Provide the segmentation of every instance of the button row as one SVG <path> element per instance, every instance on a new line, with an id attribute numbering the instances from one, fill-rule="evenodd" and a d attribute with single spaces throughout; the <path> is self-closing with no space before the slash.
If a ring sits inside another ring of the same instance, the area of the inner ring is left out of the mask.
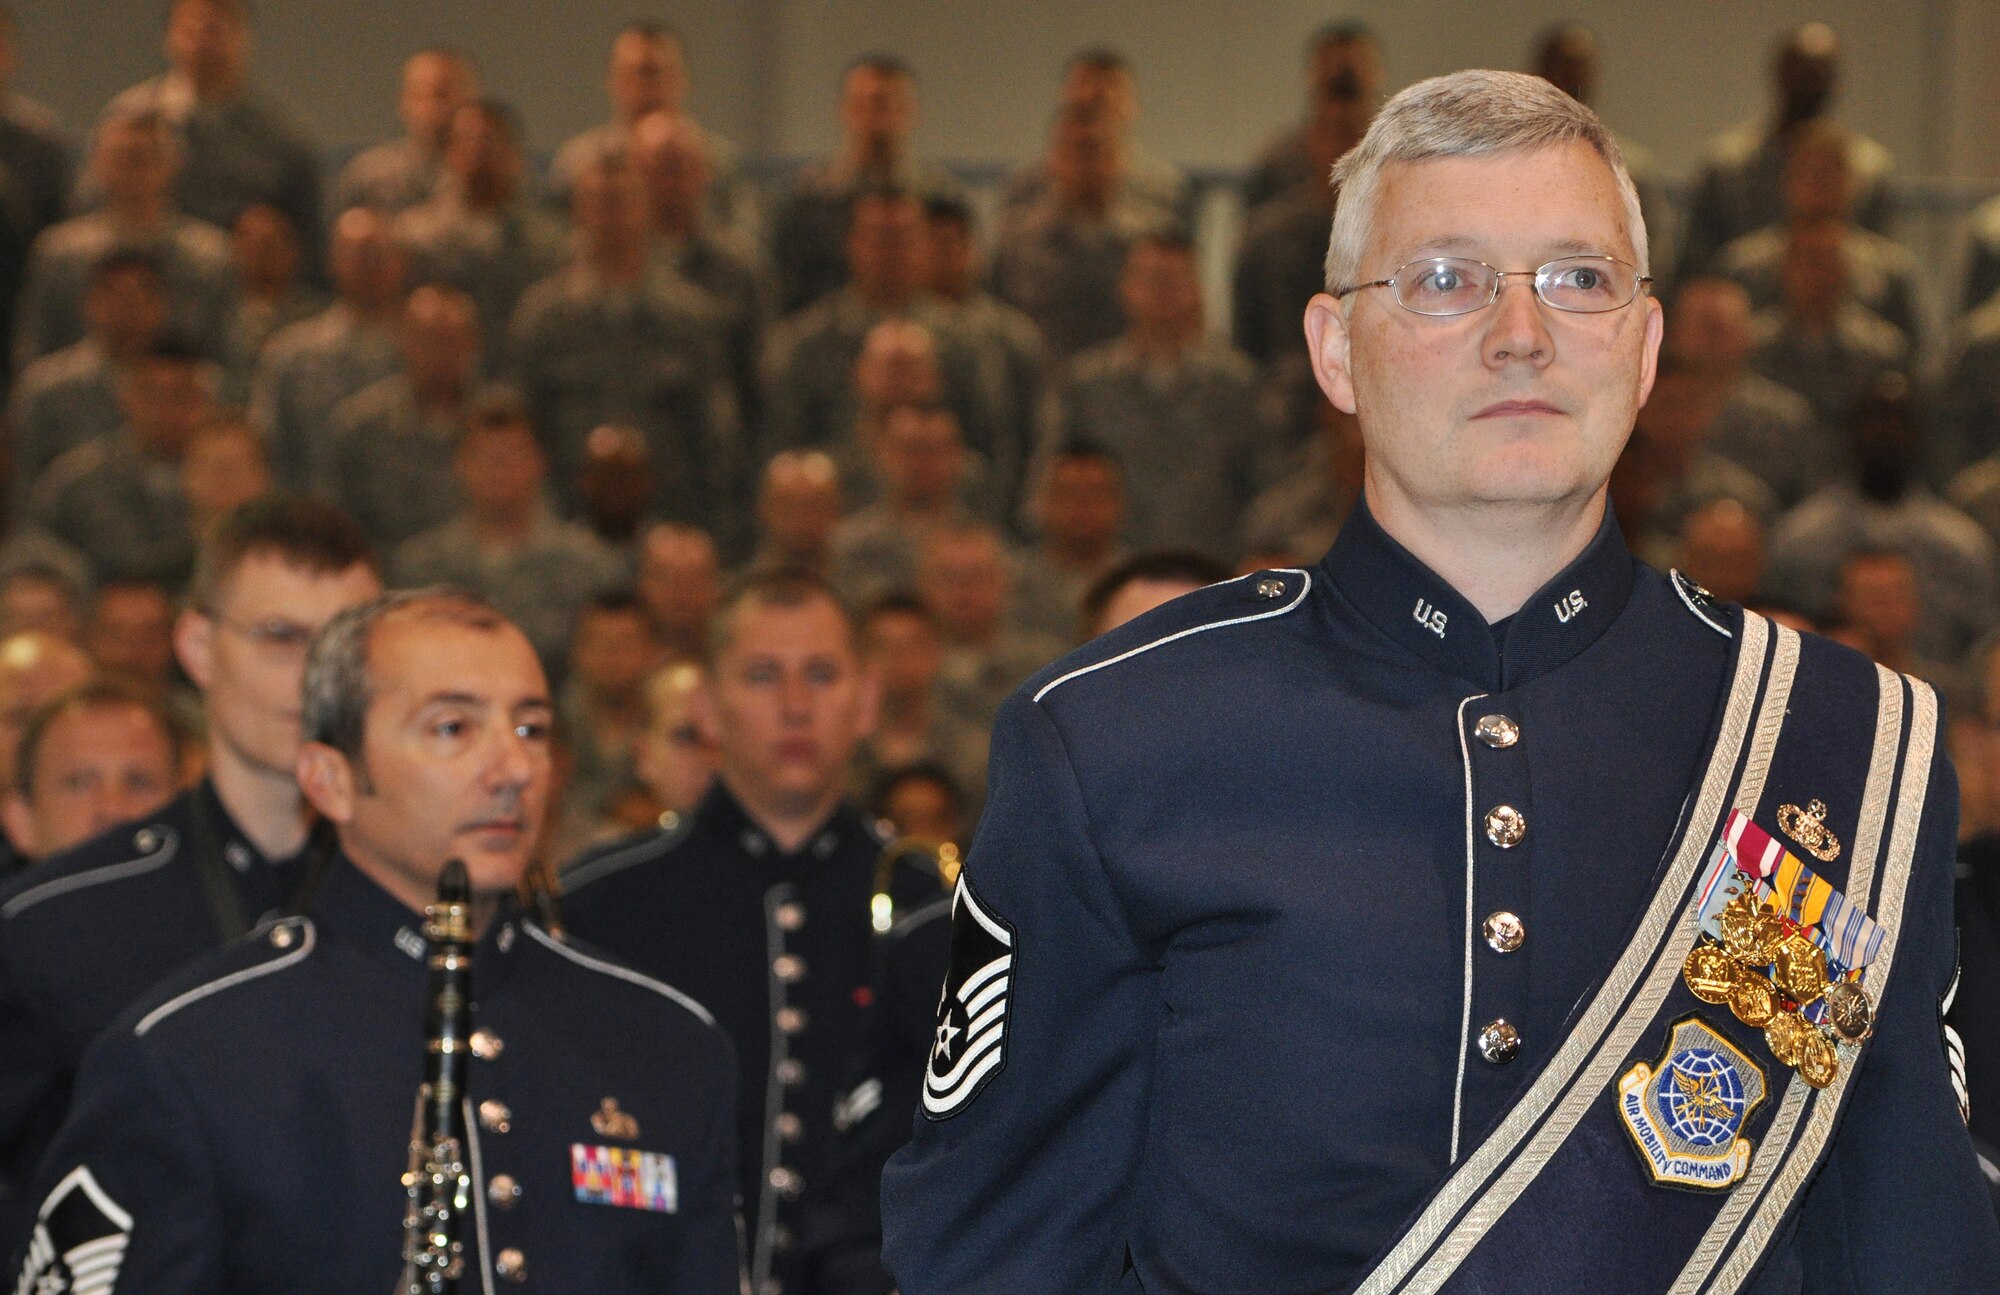
<path id="1" fill-rule="evenodd" d="M 1490 1064 L 1503 1065 L 1515 1059 L 1521 1048 L 1520 1030 L 1502 1017 L 1485 1024 L 1475 1039 L 1481 1057 Z M 1526 938 L 1525 925 L 1516 914 L 1503 910 L 1488 915 L 1481 928 L 1487 945 L 1496 953 L 1507 954 L 1519 950 Z M 1519 810 L 1504 803 L 1488 811 L 1483 822 L 1487 838 L 1496 848 L 1511 849 L 1525 837 L 1526 820 Z M 1502 751 L 1518 744 L 1522 732 L 1517 722 L 1502 714 L 1486 714 L 1477 721 L 1473 734 L 1487 747 Z"/>

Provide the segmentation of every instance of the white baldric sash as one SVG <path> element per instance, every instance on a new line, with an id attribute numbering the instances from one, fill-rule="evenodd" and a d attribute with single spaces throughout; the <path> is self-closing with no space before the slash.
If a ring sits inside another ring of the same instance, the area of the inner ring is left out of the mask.
<path id="1" fill-rule="evenodd" d="M 1747 611 L 1736 642 L 1737 658 L 1711 755 L 1652 897 L 1615 964 L 1574 1015 L 1570 1033 L 1491 1133 L 1462 1159 L 1355 1289 L 1358 1295 L 1408 1295 L 1451 1290 L 1542 1289 L 1521 1256 L 1535 1254 L 1534 1235 L 1550 1247 L 1574 1247 L 1587 1232 L 1608 1160 L 1583 1153 L 1564 1159 L 1587 1119 L 1601 1123 L 1615 1107 L 1619 1077 L 1636 1058 L 1651 1058 L 1690 999 L 1680 987 L 1683 963 L 1700 938 L 1698 890 L 1712 849 L 1732 810 L 1771 822 L 1765 788 L 1793 707 L 1873 708 L 1873 737 L 1864 777 L 1856 784 L 1858 750 L 1822 750 L 1803 739 L 1782 749 L 1790 770 L 1827 771 L 1826 785 L 1859 786 L 1860 805 L 1842 890 L 1885 928 L 1885 939 L 1861 982 L 1874 1003 L 1881 1004 L 1892 973 L 1937 737 L 1938 703 L 1928 686 L 1877 666 L 1873 696 L 1792 696 L 1803 644 L 1798 634 Z M 1818 1168 L 1869 1045 L 1864 1044 L 1823 1091 L 1779 1063 L 1764 1066 L 1771 1089 L 1748 1170 L 1726 1191 L 1691 1193 L 1647 1185 L 1678 1218 L 1676 1240 L 1662 1253 L 1658 1236 L 1625 1238 L 1635 1271 L 1608 1274 L 1605 1289 L 1685 1295 L 1727 1295 L 1745 1287 Z M 1547 1234 L 1550 1216 L 1567 1217 L 1562 1237 Z M 1636 1155 L 1615 1168 L 1645 1179 Z M 1815 644 L 1809 652 L 1824 661 L 1833 648 Z M 1714 1019 L 1735 1025 L 1724 1007 Z M 1533 1206 L 1515 1208 L 1533 1189 Z"/>

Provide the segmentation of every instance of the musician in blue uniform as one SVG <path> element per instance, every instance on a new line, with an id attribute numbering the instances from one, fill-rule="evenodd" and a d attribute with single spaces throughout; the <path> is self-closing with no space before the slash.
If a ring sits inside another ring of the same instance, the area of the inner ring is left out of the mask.
<path id="1" fill-rule="evenodd" d="M 688 816 L 655 833 L 599 850 L 566 870 L 564 909 L 574 931 L 639 968 L 686 989 L 713 1010 L 734 1041 L 739 1064 L 738 1117 L 741 1193 L 753 1295 L 887 1290 L 869 1228 L 881 1161 L 902 1139 L 879 1145 L 872 1137 L 836 1155 L 836 1133 L 898 1106 L 906 1129 L 924 1049 L 877 1027 L 884 1005 L 907 1000 L 892 989 L 914 974 L 931 986 L 917 1010 L 924 1030 L 943 971 L 945 924 L 939 879 L 919 868 L 881 868 L 886 840 L 844 797 L 845 773 L 857 744 L 873 725 L 875 684 L 859 657 L 853 618 L 823 581 L 778 571 L 749 578 L 718 609 L 711 634 L 709 684 L 696 701 L 697 720 L 719 752 L 718 782 Z M 851 1157 L 877 1147 L 873 1169 L 858 1169 Z"/>
<path id="2" fill-rule="evenodd" d="M 330 848 L 330 834 L 316 831 L 293 771 L 299 742 L 298 695 L 309 637 L 335 613 L 380 591 L 376 562 L 356 524 L 328 504 L 299 496 L 272 495 L 229 513 L 205 543 L 174 639 L 181 664 L 202 692 L 209 742 L 207 778 L 156 812 L 52 856 L 0 888 L 0 1212 L 0 1258 L 23 1239 L 33 1205 L 24 1196 L 36 1160 L 65 1111 L 76 1065 L 86 1046 L 131 1000 L 197 955 L 237 937 L 288 902 L 310 863 Z"/>
<path id="3" fill-rule="evenodd" d="M 2000 1240 L 1952 1090 L 1937 1013 L 1952 972 L 1951 857 L 1957 802 L 1930 689 L 1649 571 L 1625 551 L 1604 487 L 1653 375 L 1662 312 L 1647 292 L 1645 226 L 1615 144 L 1594 114 L 1540 80 L 1467 71 L 1398 94 L 1339 166 L 1327 285 L 1305 319 L 1315 375 L 1335 406 L 1358 415 L 1366 450 L 1364 498 L 1321 563 L 1210 586 L 1119 628 L 1033 677 L 1001 711 L 987 811 L 954 897 L 952 952 L 915 1135 L 884 1176 L 885 1258 L 904 1295 L 999 1292 L 1816 1291 L 1991 1289 Z"/>
<path id="4" fill-rule="evenodd" d="M 317 638 L 307 667 L 299 783 L 338 834 L 338 852 L 299 916 L 282 918 L 185 969 L 127 1010 L 85 1057 L 70 1115 L 37 1174 L 38 1222 L 16 1290 L 116 1289 L 155 1293 L 390 1291 L 402 1266 L 413 1102 L 425 1070 L 428 976 L 421 918 L 447 859 L 462 859 L 471 879 L 474 938 L 462 1156 L 474 1208 L 462 1221 L 463 1288 L 726 1295 L 738 1289 L 732 1065 L 727 1042 L 704 1009 L 681 993 L 577 945 L 521 912 L 513 899 L 545 822 L 550 779 L 550 699 L 541 667 L 525 636 L 480 599 L 431 589 L 389 594 L 337 616 Z"/>

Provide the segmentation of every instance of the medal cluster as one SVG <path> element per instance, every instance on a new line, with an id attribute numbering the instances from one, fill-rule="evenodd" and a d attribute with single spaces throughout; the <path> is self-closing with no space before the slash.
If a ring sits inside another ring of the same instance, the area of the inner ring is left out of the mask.
<path id="1" fill-rule="evenodd" d="M 1717 916 L 1720 941 L 1708 936 L 1690 953 L 1683 967 L 1684 980 L 1699 1000 L 1728 1007 L 1743 1024 L 1763 1030 L 1769 1050 L 1816 1089 L 1824 1089 L 1837 1077 L 1842 1058 L 1837 1044 L 1859 1045 L 1872 1032 L 1875 1008 L 1859 982 L 1859 969 L 1831 968 L 1822 949 L 1802 924 L 1756 901 L 1757 885 L 1740 870 L 1735 877 L 1743 889 Z"/>

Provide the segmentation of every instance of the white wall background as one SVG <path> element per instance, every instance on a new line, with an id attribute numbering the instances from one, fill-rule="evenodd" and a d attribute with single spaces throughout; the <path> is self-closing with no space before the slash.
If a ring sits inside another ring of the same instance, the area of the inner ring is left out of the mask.
<path id="1" fill-rule="evenodd" d="M 1100 41 L 1125 49 L 1141 74 L 1144 143 L 1167 158 L 1203 167 L 1235 167 L 1300 104 L 1299 51 L 1303 36 L 1329 17 L 1359 16 L 1382 34 L 1392 85 L 1464 65 L 1520 66 L 1537 31 L 1557 19 L 1579 18 L 1598 30 L 1606 55 L 1599 109 L 1624 133 L 1650 148 L 1668 173 L 1685 172 L 1714 131 L 1763 109 L 1766 53 L 1777 30 L 1810 17 L 1833 22 L 1850 50 L 1842 105 L 1847 120 L 1891 146 L 1907 175 L 2000 179 L 2000 4 L 1993 0 L 1574 0 L 1514 0 L 1363 0 L 1333 5 L 1292 0 L 695 0 L 665 6 L 640 0 L 257 0 L 260 77 L 334 148 L 350 148 L 393 130 L 393 86 L 404 53 L 439 40 L 465 47 L 483 66 L 489 85 L 523 109 L 534 148 L 545 150 L 602 115 L 602 67 L 609 34 L 633 15 L 665 16 L 685 31 L 695 72 L 695 108 L 712 126 L 754 150 L 812 155 L 834 138 L 829 109 L 840 65 L 863 49 L 895 48 L 915 63 L 925 87 L 924 148 L 943 157 L 985 161 L 1023 156 L 1037 148 L 1059 64 L 1073 48 Z M 27 48 L 18 83 L 81 130 L 115 90 L 155 70 L 163 0 L 14 0 Z"/>

